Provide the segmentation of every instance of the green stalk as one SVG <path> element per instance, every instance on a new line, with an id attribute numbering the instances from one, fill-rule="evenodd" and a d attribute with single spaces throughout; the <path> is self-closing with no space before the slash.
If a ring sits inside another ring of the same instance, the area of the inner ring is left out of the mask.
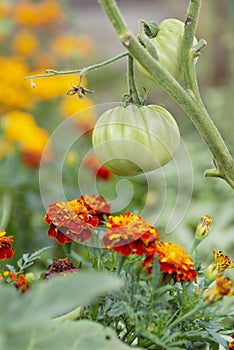
<path id="1" fill-rule="evenodd" d="M 188 91 L 181 86 L 162 66 L 159 61 L 155 60 L 130 32 L 124 23 L 122 17 L 114 0 L 100 0 L 100 3 L 107 14 L 122 43 L 128 51 L 148 72 L 151 76 L 153 80 L 161 86 L 184 110 L 188 115 L 194 124 L 201 136 L 207 144 L 215 160 L 215 163 L 218 176 L 221 177 L 234 189 L 234 161 L 231 156 L 218 130 L 214 124 L 203 104 L 196 98 L 197 94 L 194 83 L 190 83 L 193 90 L 194 88 L 193 94 L 189 94 Z M 201 0 L 191 0 L 190 11 L 191 12 L 192 3 L 195 9 L 193 15 L 193 26 L 197 21 L 196 15 L 198 16 Z"/>
<path id="2" fill-rule="evenodd" d="M 124 52 L 103 62 L 92 65 L 84 68 L 66 71 L 59 71 L 51 69 L 47 69 L 46 72 L 46 74 L 39 74 L 31 76 L 26 77 L 25 80 L 32 80 L 38 78 L 45 78 L 54 76 L 59 75 L 68 75 L 80 73 L 81 76 L 84 76 L 87 72 L 101 68 L 114 62 L 124 57 L 128 56 L 128 52 Z"/>
<path id="3" fill-rule="evenodd" d="M 201 6 L 202 0 L 197 0 L 195 1 L 191 1 L 188 10 L 187 18 L 185 22 L 184 34 L 183 37 L 181 50 L 180 55 L 181 64 L 183 75 L 185 86 L 186 89 L 192 91 L 195 97 L 201 102 L 201 101 L 196 75 L 195 64 L 194 59 L 195 57 L 193 49 L 193 42 L 197 25 L 197 22 Z"/>
<path id="4" fill-rule="evenodd" d="M 175 327 L 175 326 L 191 316 L 195 313 L 199 311 L 205 307 L 207 306 L 202 302 L 203 303 L 198 304 L 195 308 L 191 310 L 187 313 L 178 318 L 173 322 L 170 325 L 169 324 L 167 329 L 171 329 Z"/>
<path id="5" fill-rule="evenodd" d="M 136 105 L 140 105 L 140 101 L 136 85 L 135 80 L 134 63 L 133 57 L 129 55 L 128 58 L 128 87 L 130 99 L 132 103 Z"/>

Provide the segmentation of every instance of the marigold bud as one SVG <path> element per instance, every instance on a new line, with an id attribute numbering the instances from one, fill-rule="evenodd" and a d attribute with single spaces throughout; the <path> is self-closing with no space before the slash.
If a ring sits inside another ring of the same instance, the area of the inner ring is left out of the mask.
<path id="1" fill-rule="evenodd" d="M 209 235 L 210 232 L 212 227 L 212 218 L 207 215 L 203 215 L 203 216 L 200 220 L 199 224 L 197 226 L 195 233 L 195 238 L 202 240 Z"/>

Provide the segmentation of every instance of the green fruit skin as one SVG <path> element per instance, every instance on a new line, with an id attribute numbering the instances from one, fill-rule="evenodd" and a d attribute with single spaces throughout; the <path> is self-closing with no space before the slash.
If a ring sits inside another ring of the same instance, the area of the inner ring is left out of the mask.
<path id="1" fill-rule="evenodd" d="M 182 74 L 180 62 L 180 53 L 182 40 L 184 32 L 184 23 L 179 20 L 171 18 L 169 18 L 162 21 L 159 25 L 159 30 L 156 36 L 150 39 L 154 45 L 157 52 L 158 58 L 163 67 L 177 80 L 179 80 Z M 148 72 L 137 62 L 136 64 L 138 68 L 144 75 L 150 79 L 152 79 Z M 196 37 L 194 39 L 194 46 L 197 42 Z"/>
<path id="2" fill-rule="evenodd" d="M 168 163 L 174 156 L 179 148 L 180 140 L 180 133 L 176 121 L 168 111 L 162 107 L 157 105 L 140 106 L 132 105 L 126 107 L 120 106 L 109 110 L 103 113 L 98 120 L 93 130 L 92 141 L 94 150 L 101 163 L 109 170 L 115 174 L 122 176 L 133 176 L 143 172 L 148 172 L 158 168 Z"/>

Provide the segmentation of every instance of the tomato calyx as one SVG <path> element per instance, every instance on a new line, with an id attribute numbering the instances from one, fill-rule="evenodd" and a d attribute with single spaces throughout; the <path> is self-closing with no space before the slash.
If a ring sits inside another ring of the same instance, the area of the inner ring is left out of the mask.
<path id="1" fill-rule="evenodd" d="M 144 20 L 140 20 L 139 23 L 139 40 L 142 33 L 143 32 L 147 37 L 151 39 L 152 38 L 156 37 L 157 34 L 159 30 L 159 27 L 157 23 L 153 21 L 148 21 L 148 22 Z"/>

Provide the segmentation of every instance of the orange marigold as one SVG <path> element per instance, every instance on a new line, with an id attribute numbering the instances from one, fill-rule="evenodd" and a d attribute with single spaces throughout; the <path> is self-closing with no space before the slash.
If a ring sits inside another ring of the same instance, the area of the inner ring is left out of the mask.
<path id="1" fill-rule="evenodd" d="M 11 259 L 14 254 L 15 250 L 11 247 L 11 243 L 13 242 L 13 236 L 5 236 L 6 233 L 5 230 L 0 230 L 0 260 L 9 259 Z"/>
<path id="2" fill-rule="evenodd" d="M 86 168 L 91 170 L 94 176 L 95 176 L 101 179 L 108 180 L 113 176 L 113 174 L 101 164 L 96 155 L 92 154 L 89 155 L 89 156 L 85 158 L 83 165 Z"/>
<path id="3" fill-rule="evenodd" d="M 207 289 L 205 291 L 203 295 L 203 299 L 205 303 L 209 304 L 213 304 L 223 299 L 224 296 L 233 296 L 234 292 L 233 283 L 231 279 L 227 277 L 224 277 L 220 274 L 216 276 L 216 280 L 214 285 Z"/>
<path id="4" fill-rule="evenodd" d="M 175 281 L 192 281 L 196 279 L 197 273 L 193 268 L 194 264 L 192 260 L 189 255 L 187 255 L 183 248 L 170 242 L 156 242 L 150 246 L 146 253 L 146 257 L 142 264 L 142 267 L 147 267 L 147 272 L 151 273 L 154 260 L 155 254 L 158 254 L 159 258 L 160 268 L 166 275 L 171 275 Z"/>
<path id="5" fill-rule="evenodd" d="M 93 227 L 103 225 L 104 215 L 109 215 L 110 205 L 102 196 L 95 196 L 84 195 L 80 199 L 76 199 L 66 202 L 56 202 L 48 206 L 48 209 L 44 219 L 46 223 L 50 225 L 48 232 L 48 236 L 51 238 L 56 238 L 58 243 L 63 244 L 73 240 L 81 242 L 91 239 Z"/>
<path id="6" fill-rule="evenodd" d="M 62 16 L 62 12 L 57 1 L 53 0 L 43 0 L 40 2 L 34 2 L 27 0 L 18 0 L 12 9 L 12 16 L 16 23 L 21 25 L 25 25 L 33 27 L 49 24 L 53 21 L 57 20 L 58 18 Z"/>
<path id="7" fill-rule="evenodd" d="M 234 333 L 231 337 L 233 338 L 233 341 L 231 341 L 228 343 L 228 347 L 230 350 L 234 350 Z"/>
<path id="8" fill-rule="evenodd" d="M 146 221 L 139 216 L 134 214 L 127 212 L 122 215 L 118 216 L 110 216 L 106 225 L 108 229 L 103 238 L 104 246 L 108 249 L 112 248 L 115 251 L 125 256 L 129 256 L 131 254 L 135 254 L 140 255 L 144 254 L 152 243 L 159 239 L 159 235 L 158 230 L 153 227 L 152 224 Z"/>

